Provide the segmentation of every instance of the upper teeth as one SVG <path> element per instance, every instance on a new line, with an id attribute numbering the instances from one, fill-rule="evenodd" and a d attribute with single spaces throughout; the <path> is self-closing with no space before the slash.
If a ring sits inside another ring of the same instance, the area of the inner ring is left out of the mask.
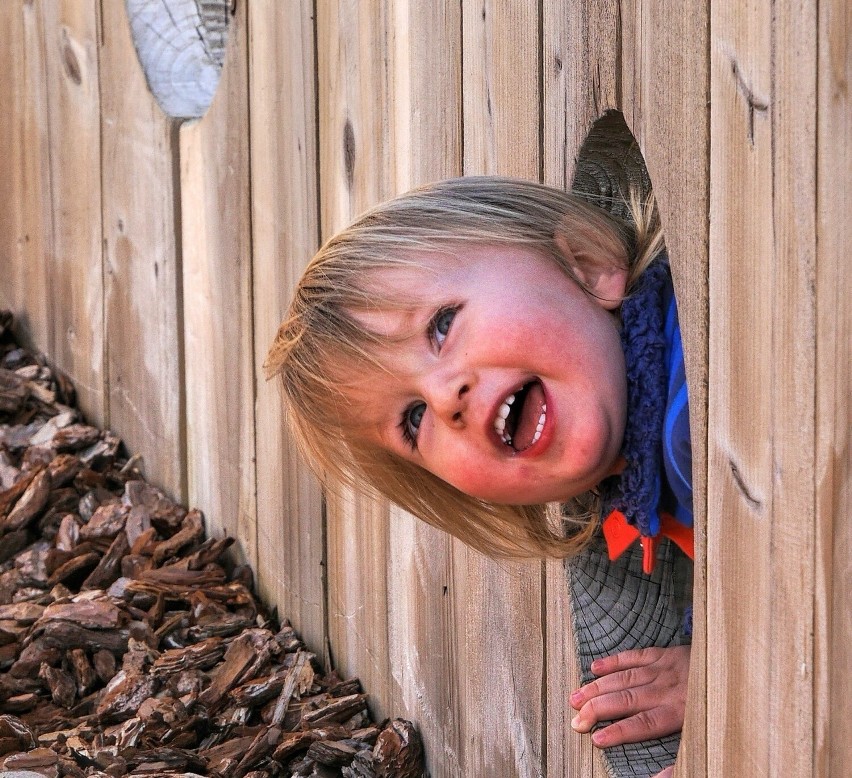
<path id="1" fill-rule="evenodd" d="M 510 407 L 515 399 L 515 395 L 511 393 L 500 406 L 494 421 L 494 427 L 495 429 L 505 442 L 509 443 L 511 440 L 509 436 L 504 433 L 506 424 L 505 423 L 510 411 Z"/>

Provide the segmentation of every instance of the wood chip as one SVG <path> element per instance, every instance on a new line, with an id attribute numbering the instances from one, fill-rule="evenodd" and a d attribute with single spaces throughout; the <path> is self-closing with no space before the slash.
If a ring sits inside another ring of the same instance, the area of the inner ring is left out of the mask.
<path id="1" fill-rule="evenodd" d="M 221 559 L 234 539 L 204 539 L 203 515 L 180 506 L 140 477 L 132 462 L 119 458 L 119 438 L 81 422 L 78 412 L 55 401 L 74 395 L 68 381 L 37 359 L 0 338 L 0 769 L 31 770 L 60 778 L 116 778 L 120 776 L 267 778 L 288 775 L 371 777 L 388 776 L 415 751 L 407 729 L 386 733 L 389 725 L 370 725 L 357 678 L 345 682 L 333 672 L 319 674 L 316 660 L 287 621 L 278 628 L 252 593 L 253 571 Z M 9 326 L 10 316 L 0 311 L 0 334 Z"/>

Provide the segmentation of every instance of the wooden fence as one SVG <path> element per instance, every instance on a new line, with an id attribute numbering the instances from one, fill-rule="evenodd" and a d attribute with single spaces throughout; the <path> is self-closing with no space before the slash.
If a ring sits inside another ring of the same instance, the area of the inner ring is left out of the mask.
<path id="1" fill-rule="evenodd" d="M 0 306 L 14 310 L 23 334 L 72 375 L 88 417 L 117 431 L 144 459 L 147 475 L 178 497 L 205 510 L 211 532 L 235 534 L 242 557 L 255 566 L 259 588 L 343 674 L 360 676 L 378 714 L 415 719 L 425 736 L 432 776 L 601 776 L 604 770 L 586 738 L 571 733 L 567 694 L 576 682 L 564 569 L 555 563 L 496 564 L 384 504 L 320 493 L 283 434 L 277 388 L 262 381 L 260 366 L 300 270 L 319 243 L 367 206 L 421 182 L 461 174 L 505 174 L 568 187 L 580 146 L 595 119 L 611 108 L 622 111 L 644 154 L 658 196 L 675 273 L 690 382 L 697 509 L 696 618 L 688 718 L 677 774 L 700 776 L 841 776 L 850 763 L 850 467 L 849 463 L 850 287 L 844 233 L 852 221 L 851 11 L 848 2 L 661 0 L 255 0 L 234 2 L 221 83 L 203 120 L 179 123 L 160 111 L 139 66 L 122 0 L 6 0 L 0 4 Z"/>

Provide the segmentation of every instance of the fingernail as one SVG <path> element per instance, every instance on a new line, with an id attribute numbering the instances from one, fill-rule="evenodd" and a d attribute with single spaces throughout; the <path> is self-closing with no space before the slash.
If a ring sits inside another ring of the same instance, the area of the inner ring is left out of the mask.
<path id="1" fill-rule="evenodd" d="M 573 692 L 570 696 L 570 701 L 571 703 L 575 703 L 579 701 L 581 699 L 581 695 L 579 690 Z"/>
<path id="2" fill-rule="evenodd" d="M 594 745 L 600 747 L 605 745 L 606 739 L 602 732 L 599 731 L 594 733 L 591 737 L 592 741 Z"/>
<path id="3" fill-rule="evenodd" d="M 596 659 L 595 662 L 594 660 L 590 666 L 590 668 L 591 672 L 596 673 L 599 667 L 599 663 Z"/>
<path id="4" fill-rule="evenodd" d="M 575 730 L 579 729 L 580 723 L 580 715 L 578 714 L 572 719 L 571 723 L 571 727 Z"/>

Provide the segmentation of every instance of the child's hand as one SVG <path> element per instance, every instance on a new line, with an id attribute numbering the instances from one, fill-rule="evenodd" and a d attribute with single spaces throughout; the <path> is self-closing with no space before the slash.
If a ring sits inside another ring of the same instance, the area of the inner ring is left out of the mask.
<path id="1" fill-rule="evenodd" d="M 570 705 L 579 712 L 570 723 L 574 730 L 581 733 L 589 732 L 598 721 L 617 720 L 612 724 L 592 734 L 592 743 L 599 748 L 661 737 L 681 730 L 683 726 L 690 655 L 690 645 L 666 648 L 657 647 L 627 651 L 594 661 L 590 669 L 599 678 L 575 691 L 570 698 Z"/>

